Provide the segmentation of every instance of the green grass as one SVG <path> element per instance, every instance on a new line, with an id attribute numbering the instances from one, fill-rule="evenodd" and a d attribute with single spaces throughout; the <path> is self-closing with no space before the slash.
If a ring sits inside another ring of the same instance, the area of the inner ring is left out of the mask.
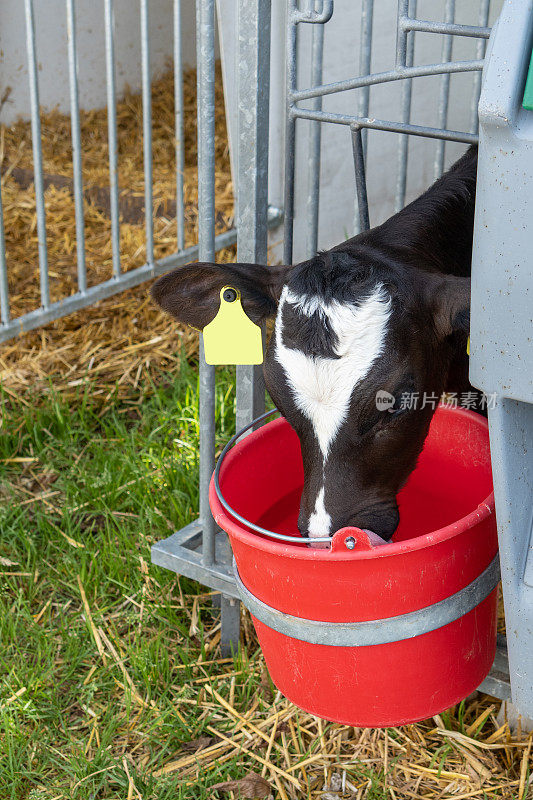
<path id="1" fill-rule="evenodd" d="M 388 777 L 381 758 L 357 759 L 359 734 L 346 726 L 318 722 L 273 693 L 249 620 L 244 617 L 243 648 L 231 662 L 213 663 L 219 656 L 216 640 L 218 613 L 208 592 L 197 584 L 150 564 L 150 545 L 194 519 L 198 503 L 198 383 L 196 370 L 184 361 L 170 379 L 162 374 L 156 386 L 148 378 L 135 397 L 119 400 L 113 392 L 97 404 L 90 381 L 82 385 L 75 400 L 68 402 L 52 387 L 41 395 L 15 402 L 12 395 L 0 394 L 0 800 L 203 800 L 214 797 L 212 785 L 259 771 L 268 743 L 239 728 L 235 715 L 209 693 L 210 686 L 241 715 L 253 709 L 253 724 L 282 713 L 265 774 L 277 798 L 321 797 L 326 769 L 343 769 L 352 785 L 372 800 L 404 796 L 396 785 L 396 796 L 389 792 L 390 771 L 398 758 L 410 760 L 404 734 L 391 729 L 387 735 L 403 749 L 390 751 Z M 157 770 L 184 756 L 187 741 L 223 734 L 237 744 L 181 773 L 179 769 L 157 777 Z M 217 450 L 234 431 L 234 372 L 219 369 L 217 384 Z M 430 735 L 425 767 L 456 769 L 454 744 Z M 480 713 L 463 705 L 443 717 L 446 727 L 461 731 Z M 301 789 L 282 776 L 285 794 L 276 792 L 274 770 L 289 770 Z M 340 764 L 320 757 L 323 742 L 339 754 Z M 413 753 L 421 751 L 417 734 L 413 730 Z M 311 757 L 311 768 L 301 769 L 297 764 Z"/>
<path id="2" fill-rule="evenodd" d="M 203 726 L 177 716 L 174 695 L 193 672 L 178 668 L 203 652 L 203 624 L 215 616 L 209 597 L 200 598 L 199 634 L 189 638 L 190 608 L 180 608 L 176 575 L 150 565 L 150 545 L 193 519 L 197 508 L 198 393 L 196 372 L 184 362 L 176 378 L 120 404 L 110 398 L 103 414 L 91 401 L 91 383 L 84 384 L 75 402 L 67 404 L 53 390 L 28 405 L 16 404 L 8 395 L 2 395 L 2 434 L 0 438 L 0 574 L 0 798 L 126 798 L 129 780 L 122 758 L 137 744 L 135 764 L 126 762 L 136 785 L 147 799 L 207 797 L 207 788 L 182 788 L 178 775 L 155 779 L 150 774 L 179 750 L 182 743 L 201 734 Z M 120 656 L 138 694 L 148 703 L 144 710 L 131 701 L 131 693 L 116 686 L 125 678 L 112 659 L 100 657 L 85 617 L 79 584 L 83 586 L 96 628 L 101 628 Z M 221 372 L 217 390 L 217 429 L 222 443 L 232 430 L 234 392 L 231 371 Z M 232 767 L 225 763 L 223 771 L 214 770 L 205 785 L 224 779 Z M 199 586 L 181 578 L 181 593 L 199 594 Z"/>

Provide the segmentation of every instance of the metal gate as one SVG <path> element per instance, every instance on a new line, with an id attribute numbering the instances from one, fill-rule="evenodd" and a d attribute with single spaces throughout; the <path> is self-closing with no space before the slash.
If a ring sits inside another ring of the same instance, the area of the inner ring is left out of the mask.
<path id="1" fill-rule="evenodd" d="M 297 120 L 310 120 L 307 195 L 306 245 L 309 258 L 317 252 L 320 185 L 321 136 L 323 123 L 345 126 L 352 141 L 356 197 L 354 231 L 366 230 L 370 224 L 365 173 L 366 140 L 369 130 L 398 133 L 395 208 L 402 208 L 406 197 L 409 136 L 426 137 L 436 140 L 434 172 L 436 178 L 444 171 L 446 141 L 470 144 L 477 141 L 477 108 L 486 43 L 489 36 L 490 0 L 480 0 L 477 25 L 455 24 L 455 0 L 446 0 L 443 21 L 428 21 L 417 17 L 417 0 L 399 0 L 396 20 L 397 42 L 393 65 L 386 72 L 372 73 L 373 0 L 363 0 L 361 8 L 360 39 L 359 75 L 352 79 L 323 85 L 324 27 L 334 14 L 334 0 L 288 0 L 286 27 L 286 111 L 284 225 L 284 264 L 292 263 L 295 189 L 298 179 L 295 169 Z M 264 0 L 254 4 L 239 0 L 238 51 L 239 77 L 238 198 L 246 200 L 240 203 L 237 227 L 242 237 L 238 246 L 238 261 L 266 262 L 267 206 L 267 151 L 270 21 L 270 1 Z M 216 530 L 208 508 L 208 488 L 213 466 L 214 440 L 214 369 L 201 365 L 201 430 L 200 519 L 152 548 L 152 561 L 222 591 L 222 646 L 226 653 L 238 642 L 239 607 L 226 534 Z M 237 367 L 237 430 L 248 424 L 264 410 L 264 385 L 256 367 Z M 468 130 L 451 130 L 447 125 L 451 74 L 473 72 L 470 123 Z M 417 77 L 441 76 L 436 110 L 438 124 L 430 128 L 411 121 L 411 100 Z M 376 119 L 369 115 L 371 86 L 396 81 L 401 82 L 401 112 L 399 120 Z M 481 688 L 502 699 L 510 699 L 510 693 L 505 641 L 501 638 L 493 671 Z M 297 79 L 299 34 L 301 26 L 312 26 L 311 64 L 312 85 L 300 89 Z M 440 35 L 440 61 L 422 66 L 414 64 L 415 36 L 417 32 Z M 323 111 L 323 97 L 355 89 L 359 90 L 356 114 L 349 105 L 344 114 Z M 201 259 L 210 260 L 213 251 L 209 200 L 199 210 L 204 221 L 200 241 Z M 455 61 L 451 58 L 454 37 L 467 37 L 475 40 L 475 59 Z M 206 43 L 213 40 L 213 0 L 198 0 L 206 31 Z"/>
<path id="2" fill-rule="evenodd" d="M 24 0 L 28 76 L 29 80 L 34 180 L 37 224 L 40 295 L 40 307 L 16 317 L 11 317 L 2 200 L 0 189 L 0 342 L 38 327 L 144 282 L 175 267 L 196 260 L 202 252 L 204 258 L 236 242 L 238 231 L 234 228 L 214 237 L 214 121 L 215 53 L 213 24 L 209 22 L 210 3 L 200 3 L 198 9 L 198 40 L 199 134 L 201 174 L 201 245 L 185 248 L 185 217 L 183 180 L 184 160 L 184 112 L 181 22 L 182 18 L 182 0 L 174 0 L 171 23 L 174 34 L 173 42 L 176 161 L 176 218 L 177 252 L 160 260 L 154 258 L 154 224 L 151 86 L 149 22 L 149 0 L 141 0 L 133 13 L 139 13 L 142 80 L 142 127 L 145 195 L 144 212 L 145 236 L 145 264 L 125 272 L 121 263 L 120 238 L 118 160 L 119 135 L 116 110 L 117 104 L 114 0 L 103 0 L 105 36 L 108 134 L 109 200 L 111 222 L 112 278 L 88 287 L 86 261 L 81 127 L 80 120 L 76 10 L 76 0 L 65 0 L 68 48 L 68 64 L 73 172 L 73 189 L 76 225 L 77 291 L 55 302 L 50 300 L 47 228 L 40 114 L 39 71 L 39 55 L 36 42 L 36 17 L 33 0 Z M 280 213 L 273 210 L 270 216 L 271 225 L 280 220 Z"/>

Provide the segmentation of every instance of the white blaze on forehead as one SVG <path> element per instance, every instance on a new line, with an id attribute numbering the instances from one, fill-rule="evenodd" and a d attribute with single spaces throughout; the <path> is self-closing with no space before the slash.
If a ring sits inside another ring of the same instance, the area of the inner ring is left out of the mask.
<path id="1" fill-rule="evenodd" d="M 281 295 L 276 323 L 276 338 L 275 357 L 282 366 L 297 408 L 311 421 L 324 458 L 337 432 L 347 416 L 350 398 L 355 387 L 368 373 L 371 367 L 383 350 L 391 307 L 390 299 L 382 284 L 378 284 L 372 293 L 359 304 L 345 304 L 335 300 L 326 303 L 316 296 L 297 297 L 285 287 Z M 309 316 L 317 312 L 328 321 L 337 338 L 335 350 L 338 358 L 314 357 L 284 345 L 282 334 L 282 314 L 285 303 L 293 305 L 303 314 Z"/>
<path id="2" fill-rule="evenodd" d="M 331 518 L 325 509 L 324 500 L 324 487 L 322 487 L 319 492 L 316 499 L 314 512 L 310 515 L 308 525 L 308 532 L 310 537 L 325 537 L 330 534 L 331 524 Z"/>

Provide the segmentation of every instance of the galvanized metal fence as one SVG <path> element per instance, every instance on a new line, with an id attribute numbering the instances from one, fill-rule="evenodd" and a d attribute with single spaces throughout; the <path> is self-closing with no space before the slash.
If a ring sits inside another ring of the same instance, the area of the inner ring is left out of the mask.
<path id="1" fill-rule="evenodd" d="M 405 204 L 408 157 L 408 135 L 432 138 L 438 141 L 435 157 L 434 173 L 437 178 L 444 169 L 444 145 L 446 141 L 473 143 L 477 141 L 477 107 L 486 41 L 491 33 L 488 24 L 491 0 L 481 0 L 479 10 L 479 26 L 455 24 L 455 0 L 446 0 L 444 22 L 427 21 L 416 17 L 417 0 L 398 0 L 397 41 L 394 68 L 380 73 L 371 73 L 373 0 L 363 0 L 360 33 L 359 77 L 325 85 L 321 85 L 324 27 L 334 13 L 332 0 L 318 4 L 311 0 L 306 5 L 290 0 L 287 42 L 287 120 L 285 164 L 285 224 L 284 255 L 285 264 L 292 262 L 295 182 L 295 149 L 297 120 L 308 120 L 317 122 L 312 127 L 309 165 L 308 236 L 308 253 L 313 256 L 317 247 L 319 192 L 321 122 L 347 126 L 351 132 L 357 195 L 355 230 L 366 230 L 370 225 L 365 174 L 365 138 L 368 130 L 398 133 L 395 209 L 399 210 Z M 470 130 L 465 131 L 447 129 L 451 74 L 476 72 L 472 92 Z M 432 127 L 411 123 L 411 104 L 414 78 L 441 75 L 437 112 L 438 126 Z M 395 81 L 402 81 L 400 120 L 384 120 L 369 117 L 370 87 Z M 302 22 L 314 25 L 311 59 L 311 73 L 316 85 L 300 90 L 297 85 L 297 28 Z M 419 66 L 413 64 L 416 31 L 443 35 L 441 62 Z M 323 97 L 359 89 L 357 113 L 335 113 L 322 110 Z M 477 58 L 472 60 L 451 61 L 453 37 L 474 37 L 477 41 Z"/>
<path id="2" fill-rule="evenodd" d="M 174 267 L 195 260 L 199 257 L 207 258 L 238 240 L 236 228 L 214 236 L 214 199 L 213 180 L 214 158 L 214 25 L 206 21 L 213 6 L 207 2 L 198 4 L 199 21 L 198 36 L 202 54 L 198 61 L 200 122 L 201 128 L 199 161 L 201 165 L 200 195 L 211 192 L 211 198 L 202 200 L 200 245 L 184 248 L 185 228 L 183 179 L 184 159 L 184 119 L 181 16 L 182 0 L 173 1 L 174 59 L 176 168 L 176 223 L 177 251 L 164 259 L 154 259 L 152 128 L 149 19 L 149 0 L 139 0 L 142 89 L 143 149 L 145 196 L 145 264 L 125 272 L 121 263 L 119 202 L 117 104 L 114 0 L 104 0 L 108 130 L 108 150 L 112 259 L 112 278 L 88 287 L 86 260 L 81 128 L 80 119 L 76 16 L 76 0 L 65 0 L 68 46 L 68 66 L 72 139 L 73 187 L 76 227 L 77 292 L 51 303 L 47 243 L 47 230 L 39 92 L 39 55 L 37 51 L 34 0 L 24 0 L 28 73 L 29 79 L 40 293 L 40 306 L 19 316 L 11 316 L 3 211 L 0 190 L 0 342 L 40 326 L 139 284 Z M 271 215 L 272 223 L 280 218 L 274 211 Z M 210 117 L 209 126 L 204 120 Z"/>

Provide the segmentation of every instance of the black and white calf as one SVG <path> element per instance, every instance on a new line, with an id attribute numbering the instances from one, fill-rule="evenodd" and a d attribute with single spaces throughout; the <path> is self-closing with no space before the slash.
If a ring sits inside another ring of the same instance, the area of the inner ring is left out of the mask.
<path id="1" fill-rule="evenodd" d="M 277 407 L 299 434 L 305 475 L 298 527 L 305 536 L 326 536 L 349 524 L 373 531 L 386 540 L 394 534 L 399 518 L 396 495 L 415 466 L 429 428 L 434 406 L 412 409 L 401 398 L 410 393 L 440 396 L 443 391 L 469 391 L 466 345 L 469 325 L 470 276 L 477 160 L 477 150 L 473 147 L 423 195 L 381 225 L 295 266 L 264 267 L 256 264 L 192 264 L 159 278 L 151 289 L 156 302 L 179 320 L 202 330 L 218 311 L 220 289 L 227 284 L 239 288 L 246 313 L 255 323 L 275 315 L 275 329 L 268 347 L 264 367 L 266 385 Z M 387 391 L 396 401 L 383 411 L 375 404 L 378 391 Z"/>

